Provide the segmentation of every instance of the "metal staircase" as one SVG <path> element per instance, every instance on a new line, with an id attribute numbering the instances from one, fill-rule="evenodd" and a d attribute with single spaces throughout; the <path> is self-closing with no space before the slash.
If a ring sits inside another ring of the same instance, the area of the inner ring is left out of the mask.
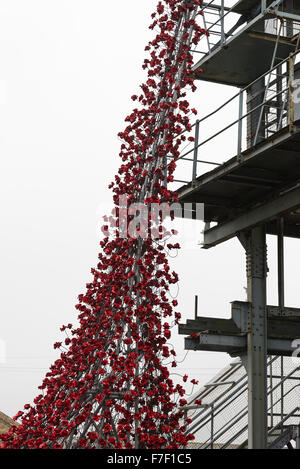
<path id="1" fill-rule="evenodd" d="M 247 449 L 248 445 L 247 435 L 248 427 L 248 405 L 247 374 L 242 361 L 238 359 L 222 370 L 213 380 L 208 383 L 196 394 L 190 400 L 185 408 L 186 415 L 192 420 L 187 431 L 195 435 L 195 440 L 190 447 L 194 449 Z M 294 363 L 292 357 L 270 357 L 268 362 L 268 449 L 280 449 L 286 447 L 292 450 L 295 446 L 299 447 L 299 441 L 298 433 L 300 421 L 300 360 L 298 365 Z"/>
<path id="2" fill-rule="evenodd" d="M 296 441 L 298 428 L 297 426 L 291 426 L 286 427 L 274 429 L 268 434 L 268 449 L 283 449 L 286 445 L 288 449 L 294 449 L 292 442 L 293 440 Z M 248 439 L 241 445 L 240 445 L 238 449 L 248 449 Z"/>

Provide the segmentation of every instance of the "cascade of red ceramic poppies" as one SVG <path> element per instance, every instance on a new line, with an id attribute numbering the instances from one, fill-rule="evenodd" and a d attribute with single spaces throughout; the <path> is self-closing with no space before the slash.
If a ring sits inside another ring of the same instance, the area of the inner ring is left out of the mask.
<path id="1" fill-rule="evenodd" d="M 186 98 L 186 88 L 194 90 L 191 49 L 205 33 L 196 22 L 201 10 L 202 0 L 161 0 L 152 16 L 153 22 L 150 27 L 158 33 L 145 49 L 149 54 L 142 67 L 147 71 L 147 82 L 141 86 L 141 94 L 131 97 L 138 105 L 126 119 L 128 126 L 119 136 L 123 141 L 120 154 L 122 164 L 112 185 L 115 212 L 107 219 L 97 267 L 92 269 L 93 279 L 87 286 L 87 292 L 79 297 L 79 325 L 76 329 L 70 324 L 61 328 L 68 335 L 64 342 L 54 346 L 61 349 L 61 356 L 51 367 L 40 387 L 41 393 L 16 416 L 22 423 L 3 436 L 3 448 L 126 448 L 183 448 L 192 437 L 187 430 L 182 407 L 186 404 L 185 391 L 180 384 L 174 385 L 167 365 L 176 366 L 176 353 L 168 343 L 171 335 L 170 320 L 180 321 L 180 313 L 174 311 L 178 302 L 169 298 L 170 286 L 177 283 L 178 278 L 168 265 L 168 251 L 179 247 L 167 240 L 168 231 L 158 226 L 159 237 L 147 231 L 155 224 L 150 214 L 144 224 L 140 219 L 135 236 L 128 232 L 131 216 L 126 219 L 126 236 L 120 234 L 121 212 L 135 203 L 152 204 L 173 203 L 177 196 L 167 188 L 166 181 L 171 182 L 182 142 L 186 139 L 182 132 L 191 130 L 189 117 L 192 112 Z"/>

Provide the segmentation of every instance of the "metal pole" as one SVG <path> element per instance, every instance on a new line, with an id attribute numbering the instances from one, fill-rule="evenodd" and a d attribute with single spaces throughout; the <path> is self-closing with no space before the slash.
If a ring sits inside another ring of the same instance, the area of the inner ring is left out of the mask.
<path id="1" fill-rule="evenodd" d="M 271 406 L 270 413 L 270 427 L 273 428 L 274 424 L 274 405 L 273 386 L 273 367 L 272 358 L 270 361 L 270 408 Z"/>
<path id="2" fill-rule="evenodd" d="M 211 449 L 214 449 L 214 405 L 212 402 L 211 409 Z"/>
<path id="3" fill-rule="evenodd" d="M 248 435 L 249 449 L 267 449 L 267 341 L 266 295 L 267 258 L 266 260 L 266 235 L 264 226 L 257 226 L 251 230 L 248 240 L 247 253 L 248 300 L 251 303 L 250 310 L 247 354 L 248 352 Z"/>
<path id="4" fill-rule="evenodd" d="M 297 429 L 296 444 L 296 449 L 300 449 L 300 428 L 298 425 Z"/>
<path id="5" fill-rule="evenodd" d="M 221 45 L 223 45 L 225 41 L 225 36 L 224 19 L 224 0 L 221 0 Z"/>
<path id="6" fill-rule="evenodd" d="M 198 315 L 198 295 L 195 295 L 195 319 L 197 319 Z"/>
<path id="7" fill-rule="evenodd" d="M 277 253 L 278 257 L 278 303 L 280 311 L 280 315 L 283 315 L 284 311 L 285 302 L 284 279 L 284 220 L 282 217 L 278 219 Z M 280 402 L 281 406 L 281 421 L 283 421 L 284 415 L 284 384 L 283 380 L 284 374 L 284 363 L 282 355 L 280 360 L 281 376 L 281 383 L 280 387 L 281 393 L 281 398 Z M 283 431 L 283 423 L 280 430 Z"/>
<path id="8" fill-rule="evenodd" d="M 281 217 L 278 221 L 277 253 L 278 257 L 278 303 L 280 310 L 280 314 L 282 315 L 284 311 L 285 302 L 284 281 L 284 219 Z"/>
<path id="9" fill-rule="evenodd" d="M 281 383 L 280 387 L 281 393 L 281 401 L 280 399 L 281 407 L 281 420 L 282 424 L 281 427 L 281 431 L 283 434 L 284 426 L 284 421 L 283 423 L 284 415 L 284 380 L 283 382 L 284 376 L 284 361 L 283 356 L 280 357 L 281 375 Z"/>
<path id="10" fill-rule="evenodd" d="M 292 133 L 294 129 L 295 112 L 294 93 L 294 84 L 295 72 L 294 59 L 290 54 L 289 61 L 289 123 L 289 131 Z"/>
<path id="11" fill-rule="evenodd" d="M 242 121 L 243 113 L 243 90 L 241 90 L 239 96 L 239 113 L 238 132 L 238 143 L 237 154 L 239 158 L 241 156 L 242 148 L 242 138 L 243 120 Z"/>
<path id="12" fill-rule="evenodd" d="M 264 12 L 266 9 L 266 0 L 261 0 L 261 13 L 265 13 Z"/>
<path id="13" fill-rule="evenodd" d="M 287 37 L 293 37 L 294 31 L 294 24 L 293 20 L 287 19 L 286 22 L 286 33 Z M 292 0 L 286 0 L 286 9 L 291 12 L 293 11 L 294 1 Z"/>
<path id="14" fill-rule="evenodd" d="M 197 164 L 198 154 L 199 136 L 199 131 L 200 121 L 198 120 L 196 121 L 195 130 L 195 142 L 194 149 L 193 168 L 192 179 L 193 183 L 195 182 L 197 175 Z"/>

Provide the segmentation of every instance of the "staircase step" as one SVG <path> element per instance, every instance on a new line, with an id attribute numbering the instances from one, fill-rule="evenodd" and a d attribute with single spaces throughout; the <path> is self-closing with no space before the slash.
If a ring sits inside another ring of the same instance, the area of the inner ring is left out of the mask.
<path id="1" fill-rule="evenodd" d="M 290 425 L 292 426 L 284 426 L 282 429 L 278 428 L 272 431 L 270 429 L 267 440 L 267 445 L 268 449 L 281 449 L 283 448 L 294 439 L 296 430 L 296 426 Z M 248 439 L 242 444 L 240 445 L 238 449 L 248 449 Z"/>

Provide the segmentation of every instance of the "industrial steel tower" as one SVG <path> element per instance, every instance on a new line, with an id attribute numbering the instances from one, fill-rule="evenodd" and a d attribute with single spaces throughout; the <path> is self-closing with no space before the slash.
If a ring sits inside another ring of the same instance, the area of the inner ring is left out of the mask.
<path id="1" fill-rule="evenodd" d="M 177 190 L 182 203 L 205 203 L 205 215 L 204 248 L 208 249 L 237 236 L 246 252 L 247 265 L 248 297 L 246 302 L 232 301 L 232 318 L 226 319 L 196 317 L 179 326 L 179 333 L 186 335 L 185 346 L 187 350 L 221 351 L 240 358 L 247 372 L 248 400 L 248 439 L 240 448 L 262 449 L 281 446 L 285 443 L 291 447 L 290 439 L 299 440 L 297 427 L 286 427 L 290 417 L 299 424 L 299 408 L 291 416 L 284 408 L 284 384 L 288 379 L 300 380 L 296 375 L 286 377 L 283 358 L 292 356 L 294 340 L 300 338 L 300 309 L 287 307 L 284 300 L 284 237 L 300 238 L 300 80 L 300 2 L 295 0 L 241 0 L 236 3 L 216 0 L 203 3 L 204 25 L 210 33 L 209 38 L 203 38 L 196 52 L 201 57 L 194 67 L 195 75 L 198 79 L 238 88 L 237 93 L 217 110 L 195 123 L 195 147 L 181 158 L 192 162 L 192 178 Z M 236 154 L 223 164 L 199 176 L 197 171 L 201 157 L 205 160 L 205 146 L 230 129 L 236 129 Z M 278 236 L 278 306 L 267 305 L 266 297 L 267 263 L 266 234 Z M 237 102 L 237 114 L 232 117 L 232 122 L 204 141 L 200 142 L 201 126 L 211 119 L 212 125 L 218 113 Z M 229 371 L 207 388 L 231 389 L 233 381 L 227 377 L 233 374 Z M 281 360 L 281 376 L 276 375 L 276 391 L 281 394 L 276 402 L 281 410 L 275 411 L 275 397 L 270 379 L 274 384 L 274 360 Z M 212 404 L 196 406 L 192 401 L 186 409 L 207 413 Z"/>

